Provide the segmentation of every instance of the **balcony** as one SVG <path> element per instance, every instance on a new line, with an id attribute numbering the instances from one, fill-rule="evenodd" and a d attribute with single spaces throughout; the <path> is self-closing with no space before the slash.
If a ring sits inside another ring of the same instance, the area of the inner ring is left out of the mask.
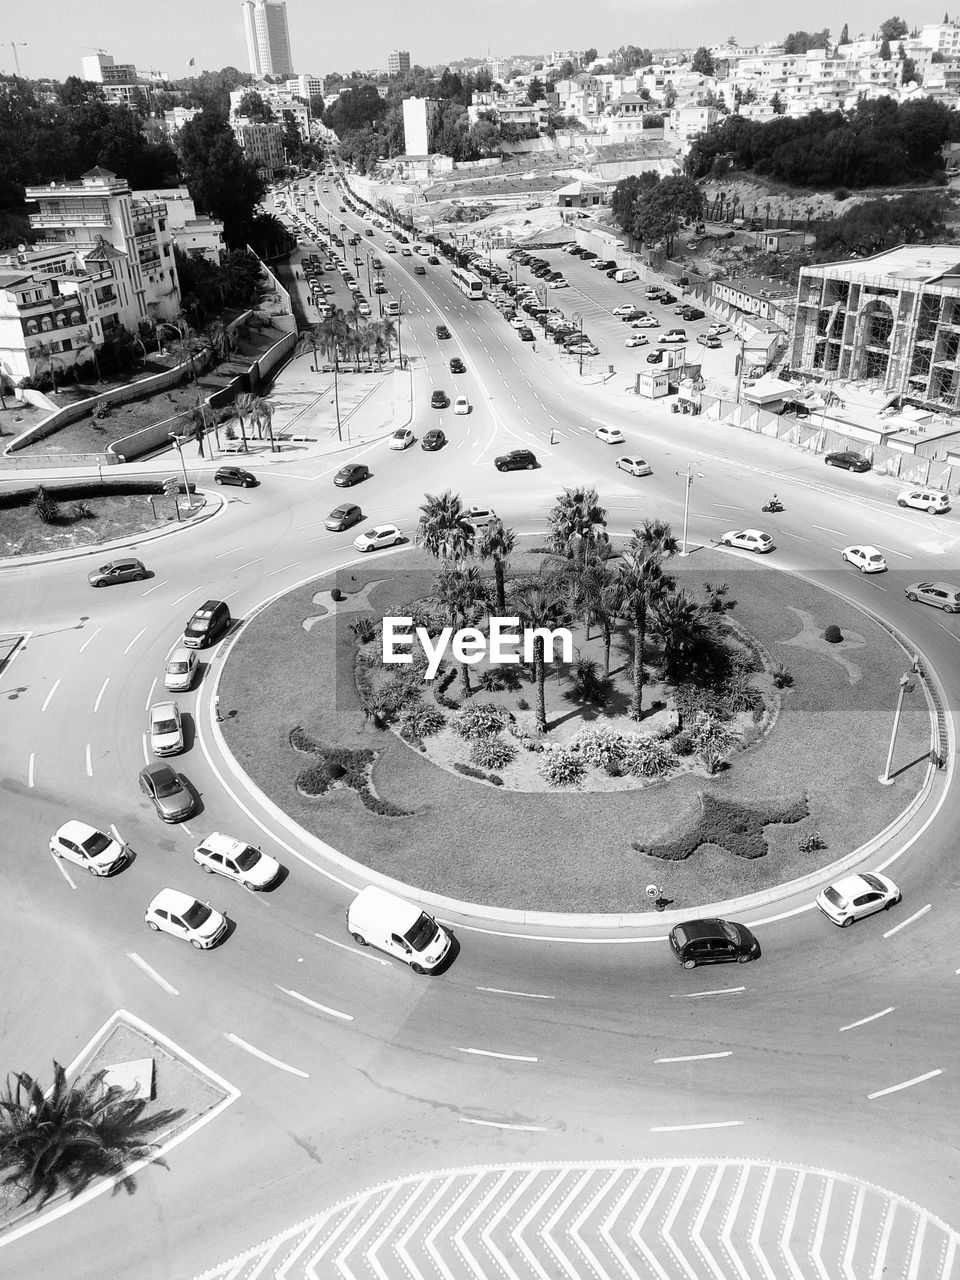
<path id="1" fill-rule="evenodd" d="M 58 296 L 36 301 L 23 301 L 18 304 L 18 311 L 23 319 L 33 316 L 38 316 L 44 313 L 54 314 L 76 310 L 83 314 L 83 308 L 79 299 L 75 296 Z"/>
<path id="2" fill-rule="evenodd" d="M 71 212 L 30 214 L 30 224 L 32 228 L 37 229 L 82 226 L 110 228 L 111 224 L 109 212 L 103 211 L 84 213 L 72 211 Z"/>

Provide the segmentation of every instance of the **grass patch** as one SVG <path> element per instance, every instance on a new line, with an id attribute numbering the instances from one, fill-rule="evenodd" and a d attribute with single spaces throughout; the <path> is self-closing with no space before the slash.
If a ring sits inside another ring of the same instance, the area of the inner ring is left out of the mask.
<path id="1" fill-rule="evenodd" d="M 705 844 L 714 845 L 740 858 L 751 859 L 767 856 L 769 849 L 764 832 L 766 827 L 775 823 L 796 823 L 809 815 L 806 796 L 792 802 L 775 801 L 764 805 L 755 806 L 701 792 L 699 796 L 700 810 L 696 825 L 661 844 L 645 845 L 635 842 L 632 847 L 639 852 L 661 859 L 675 861 L 687 859 Z"/>
<path id="2" fill-rule="evenodd" d="M 83 499 L 84 514 L 75 513 L 76 502 L 58 500 L 56 490 L 50 489 L 51 497 L 59 504 L 60 518 L 53 523 L 45 523 L 39 517 L 31 504 L 0 508 L 0 557 L 40 554 L 91 545 L 116 539 L 126 539 L 159 527 L 148 497 L 144 494 L 116 495 Z"/>

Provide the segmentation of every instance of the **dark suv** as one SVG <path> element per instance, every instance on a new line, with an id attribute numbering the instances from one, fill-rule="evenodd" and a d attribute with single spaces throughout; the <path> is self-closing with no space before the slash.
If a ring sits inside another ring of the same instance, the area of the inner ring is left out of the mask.
<path id="1" fill-rule="evenodd" d="M 686 921 L 673 927 L 669 935 L 669 943 L 677 958 L 685 968 L 692 968 L 705 964 L 736 961 L 743 964 L 759 957 L 761 948 L 752 932 L 745 925 L 716 918 Z"/>
<path id="2" fill-rule="evenodd" d="M 231 621 L 229 609 L 225 602 L 217 600 L 209 600 L 197 609 L 187 624 L 183 634 L 183 642 L 186 647 L 199 648 L 212 644 L 229 628 Z"/>
<path id="3" fill-rule="evenodd" d="M 532 451 L 523 449 L 511 451 L 507 454 L 495 458 L 495 467 L 499 472 L 521 469 L 534 469 L 537 465 L 537 460 Z"/>

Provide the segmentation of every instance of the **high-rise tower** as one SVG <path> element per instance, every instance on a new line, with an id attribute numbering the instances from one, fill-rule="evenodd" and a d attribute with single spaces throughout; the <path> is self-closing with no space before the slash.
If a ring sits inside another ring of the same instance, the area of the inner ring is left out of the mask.
<path id="1" fill-rule="evenodd" d="M 244 0 L 242 8 L 250 69 L 255 76 L 276 76 L 287 77 L 294 75 L 286 13 L 286 6 L 283 0 Z"/>

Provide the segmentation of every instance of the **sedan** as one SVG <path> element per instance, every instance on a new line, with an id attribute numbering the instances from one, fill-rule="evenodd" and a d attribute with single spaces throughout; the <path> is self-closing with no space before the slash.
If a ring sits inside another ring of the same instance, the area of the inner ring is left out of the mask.
<path id="1" fill-rule="evenodd" d="M 569 287 L 568 282 L 562 278 L 558 280 L 548 282 L 550 288 L 560 289 Z"/>
<path id="2" fill-rule="evenodd" d="M 371 473 L 369 467 L 364 464 L 353 463 L 346 465 L 339 470 L 334 477 L 333 484 L 338 487 L 349 487 L 370 477 Z"/>
<path id="3" fill-rule="evenodd" d="M 439 389 L 433 391 L 431 398 L 431 408 L 446 408 L 449 404 L 449 398 L 444 391 Z"/>
<path id="4" fill-rule="evenodd" d="M 631 323 L 631 328 L 638 330 L 648 328 L 660 327 L 660 323 L 658 319 L 651 315 L 646 315 L 640 317 Z"/>
<path id="5" fill-rule="evenodd" d="M 723 344 L 719 336 L 707 334 L 702 334 L 697 337 L 696 341 L 700 344 L 709 349 L 714 349 L 721 348 Z"/>
<path id="6" fill-rule="evenodd" d="M 630 305 L 622 305 L 613 309 L 612 314 L 625 320 L 639 318 L 642 312 L 636 308 Z"/>
<path id="7" fill-rule="evenodd" d="M 754 529 L 726 531 L 720 539 L 720 545 L 739 548 L 759 553 L 772 551 L 774 544 L 772 536 L 768 533 Z"/>
<path id="8" fill-rule="evenodd" d="M 370 528 L 356 537 L 353 544 L 357 551 L 366 552 L 391 546 L 399 545 L 404 539 L 402 534 L 396 526 L 387 524 Z"/>
<path id="9" fill-rule="evenodd" d="M 617 458 L 616 462 L 617 468 L 625 471 L 635 476 L 648 476 L 653 474 L 651 466 L 643 458 L 636 456 L 625 456 Z"/>
<path id="10" fill-rule="evenodd" d="M 816 906 L 827 918 L 840 927 L 848 927 L 856 920 L 889 908 L 900 902 L 902 896 L 898 888 L 890 879 L 878 873 L 866 872 L 846 877 L 823 889 L 816 899 Z"/>
<path id="11" fill-rule="evenodd" d="M 861 573 L 878 573 L 886 571 L 888 566 L 884 557 L 877 548 L 871 545 L 845 547 L 841 554 L 844 561 L 853 565 L 859 569 Z"/>
<path id="12" fill-rule="evenodd" d="M 230 466 L 223 466 L 217 470 L 214 477 L 215 483 L 222 485 L 235 485 L 241 487 L 254 487 L 259 483 L 256 476 L 251 472 L 238 467 Z"/>
<path id="13" fill-rule="evenodd" d="M 464 394 L 456 397 L 453 406 L 453 413 L 456 415 L 468 415 L 472 409 L 468 399 Z"/>
<path id="14" fill-rule="evenodd" d="M 450 333 L 448 329 L 445 325 L 437 325 L 435 331 L 435 335 L 438 340 L 445 340 L 450 338 Z"/>
<path id="15" fill-rule="evenodd" d="M 156 756 L 163 756 L 177 754 L 183 750 L 184 740 L 180 713 L 177 704 L 172 701 L 153 703 L 149 713 L 149 732 L 151 749 Z"/>
<path id="16" fill-rule="evenodd" d="M 128 861 L 128 852 L 123 844 L 84 822 L 73 820 L 62 825 L 51 838 L 49 848 L 54 856 L 71 862 L 85 869 L 91 874 L 102 877 L 110 874 Z"/>
<path id="17" fill-rule="evenodd" d="M 401 451 L 406 449 L 414 443 L 416 438 L 411 428 L 399 428 L 393 434 L 390 439 L 389 444 L 389 449 Z"/>
<path id="18" fill-rule="evenodd" d="M 177 822 L 188 818 L 195 808 L 195 799 L 188 789 L 183 778 L 167 764 L 153 763 L 148 765 L 140 772 L 139 783 L 141 791 L 152 801 L 160 818 L 166 822 Z"/>
<path id="19" fill-rule="evenodd" d="M 960 612 L 960 588 L 953 584 L 942 582 L 918 582 L 905 587 L 905 597 L 912 602 L 920 602 L 943 609 L 947 613 L 953 613 Z"/>
<path id="20" fill-rule="evenodd" d="M 624 344 L 626 348 L 633 348 L 648 345 L 648 339 L 645 335 L 639 334 L 635 334 L 625 340 Z"/>
<path id="21" fill-rule="evenodd" d="M 597 439 L 609 444 L 617 444 L 625 442 L 625 438 L 621 429 L 605 426 L 601 426 L 596 430 L 594 434 Z"/>
<path id="22" fill-rule="evenodd" d="M 524 342 L 534 342 L 534 334 L 526 325 L 517 330 L 518 337 Z"/>
<path id="23" fill-rule="evenodd" d="M 227 931 L 227 920 L 221 913 L 190 895 L 165 887 L 154 898 L 147 907 L 145 918 L 148 927 L 156 931 L 164 931 L 190 942 L 196 949 L 209 949 L 222 939 Z"/>
<path id="24" fill-rule="evenodd" d="M 449 365 L 450 372 L 456 374 L 464 373 L 466 371 L 466 367 L 462 360 L 458 357 L 455 357 L 450 360 Z"/>
<path id="25" fill-rule="evenodd" d="M 280 873 L 280 865 L 271 857 L 243 842 L 215 831 L 194 849 L 194 861 L 208 874 L 219 874 L 235 880 L 247 889 L 260 890 L 267 888 L 275 883 Z"/>
<path id="26" fill-rule="evenodd" d="M 421 441 L 421 449 L 427 451 L 436 451 L 442 448 L 446 442 L 446 438 L 444 432 L 440 429 L 431 429 L 425 433 Z"/>
<path id="27" fill-rule="evenodd" d="M 191 687 L 200 662 L 196 650 L 185 647 L 177 647 L 172 653 L 166 664 L 164 679 L 164 685 L 167 690 L 177 692 L 188 691 Z"/>
<path id="28" fill-rule="evenodd" d="M 857 472 L 865 472 L 871 469 L 871 463 L 866 457 L 854 451 L 839 451 L 826 454 L 824 459 L 826 466 L 838 467 Z"/>
<path id="29" fill-rule="evenodd" d="M 330 513 L 325 522 L 325 528 L 330 531 L 341 532 L 351 527 L 363 519 L 363 512 L 358 504 L 341 504 Z"/>
<path id="30" fill-rule="evenodd" d="M 715 918 L 694 920 L 675 925 L 669 935 L 669 945 L 684 968 L 692 969 L 699 965 L 726 962 L 746 963 L 759 957 L 760 949 L 756 938 L 745 925 Z"/>
<path id="31" fill-rule="evenodd" d="M 122 582 L 143 580 L 146 576 L 145 566 L 138 560 L 132 558 L 107 562 L 99 568 L 88 573 L 88 583 L 94 587 L 102 587 Z"/>
<path id="32" fill-rule="evenodd" d="M 522 317 L 514 316 L 510 321 L 511 326 L 519 331 L 520 330 L 526 328 L 526 322 Z"/>

